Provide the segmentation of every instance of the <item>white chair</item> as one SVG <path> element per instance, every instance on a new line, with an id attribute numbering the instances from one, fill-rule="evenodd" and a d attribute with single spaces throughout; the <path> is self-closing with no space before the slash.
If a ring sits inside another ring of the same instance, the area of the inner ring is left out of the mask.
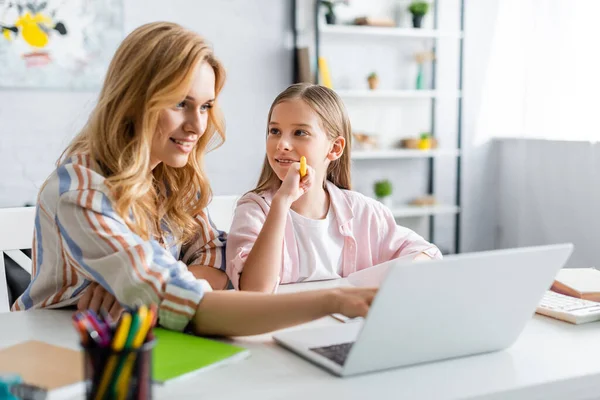
<path id="1" fill-rule="evenodd" d="M 21 208 L 10 208 L 0 209 L 0 313 L 9 311 L 10 309 L 6 271 L 4 263 L 4 253 L 31 275 L 31 260 L 19 249 L 30 249 L 32 245 L 34 227 L 35 211 L 35 207 L 23 207 Z"/>
<path id="2" fill-rule="evenodd" d="M 237 202 L 241 196 L 235 195 L 228 195 L 226 196 L 214 196 L 208 207 L 209 214 L 211 219 L 218 229 L 222 231 L 229 232 L 232 223 L 235 207 Z"/>

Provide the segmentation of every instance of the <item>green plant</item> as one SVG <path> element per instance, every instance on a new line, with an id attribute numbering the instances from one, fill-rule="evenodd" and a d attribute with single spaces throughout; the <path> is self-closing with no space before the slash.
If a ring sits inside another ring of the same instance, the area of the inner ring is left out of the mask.
<path id="1" fill-rule="evenodd" d="M 409 9 L 409 11 L 414 15 L 419 15 L 423 16 L 427 13 L 429 9 L 429 5 L 427 2 L 423 1 L 414 1 L 410 4 Z"/>
<path id="2" fill-rule="evenodd" d="M 376 72 L 372 72 L 368 75 L 367 79 L 377 79 L 378 77 Z"/>
<path id="3" fill-rule="evenodd" d="M 349 0 L 336 0 L 330 1 L 322 0 L 320 4 L 324 6 L 327 8 L 327 12 L 332 15 L 335 5 L 338 4 L 342 4 L 347 5 L 349 4 Z"/>
<path id="4" fill-rule="evenodd" d="M 420 134 L 420 139 L 424 140 L 430 138 L 431 136 L 432 135 L 428 132 L 424 132 Z"/>
<path id="5" fill-rule="evenodd" d="M 379 198 L 383 198 L 391 195 L 393 187 L 390 181 L 386 179 L 386 180 L 375 181 L 374 187 L 375 195 Z"/>

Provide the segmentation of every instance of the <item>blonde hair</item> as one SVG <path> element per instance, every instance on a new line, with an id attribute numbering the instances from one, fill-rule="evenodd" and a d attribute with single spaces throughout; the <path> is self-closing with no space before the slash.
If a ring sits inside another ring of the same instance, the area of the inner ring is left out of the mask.
<path id="1" fill-rule="evenodd" d="M 268 134 L 268 125 L 271 120 L 272 113 L 275 106 L 282 102 L 294 99 L 301 99 L 316 112 L 320 119 L 322 126 L 331 141 L 341 136 L 345 139 L 345 148 L 340 158 L 331 162 L 328 167 L 326 178 L 341 189 L 351 189 L 351 164 L 350 159 L 351 137 L 351 124 L 345 107 L 340 97 L 332 90 L 324 86 L 306 83 L 298 83 L 290 86 L 277 96 L 270 108 L 267 121 L 267 136 Z M 266 155 L 256 188 L 251 191 L 257 193 L 275 189 L 281 185 L 281 181 L 270 166 Z"/>
<path id="2" fill-rule="evenodd" d="M 197 231 L 198 223 L 195 217 L 206 207 L 212 195 L 209 182 L 203 170 L 205 153 L 219 146 L 225 141 L 224 119 L 216 103 L 209 111 L 207 127 L 190 156 L 187 165 L 181 168 L 173 168 L 161 163 L 151 171 L 150 159 L 152 140 L 158 129 L 160 111 L 179 103 L 189 91 L 196 67 L 203 62 L 209 63 L 215 74 L 215 98 L 224 85 L 225 71 L 222 65 L 215 57 L 209 44 L 197 34 L 174 23 L 155 22 L 140 26 L 125 38 L 111 61 L 97 104 L 85 126 L 65 150 L 58 163 L 76 154 L 89 154 L 94 166 L 106 177 L 105 182 L 112 192 L 114 209 L 125 221 L 131 230 L 145 239 L 162 237 L 162 228 L 166 228 L 180 242 L 189 241 Z"/>

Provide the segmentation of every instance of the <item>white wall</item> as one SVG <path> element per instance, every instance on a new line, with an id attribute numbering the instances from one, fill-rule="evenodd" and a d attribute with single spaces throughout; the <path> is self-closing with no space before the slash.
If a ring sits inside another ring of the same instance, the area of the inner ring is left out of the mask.
<path id="1" fill-rule="evenodd" d="M 567 264 L 572 267 L 598 267 L 598 241 L 600 237 L 600 213 L 598 209 L 600 202 L 600 144 L 587 142 L 514 139 L 498 140 L 498 154 L 500 166 L 498 177 L 498 225 L 497 248 L 504 248 L 570 242 L 574 243 L 576 249 Z"/>
<path id="2" fill-rule="evenodd" d="M 240 0 L 224 0 L 217 2 L 205 0 L 172 0 L 168 6 L 157 0 L 125 0 L 125 34 L 146 21 L 169 20 L 180 23 L 201 33 L 214 43 L 216 54 L 224 61 L 229 77 L 221 100 L 226 117 L 228 138 L 226 144 L 208 157 L 207 168 L 216 194 L 236 194 L 251 188 L 257 177 L 264 152 L 264 130 L 267 111 L 272 99 L 291 82 L 291 55 L 289 51 L 290 3 L 279 0 L 262 0 L 255 2 Z M 0 207 L 15 206 L 34 201 L 39 186 L 53 167 L 54 162 L 71 138 L 83 124 L 95 100 L 96 93 L 47 91 L 0 91 Z M 465 251 L 495 248 L 497 228 L 496 215 L 495 155 L 488 130 L 482 120 L 483 98 L 498 0 L 466 0 L 463 120 L 464 124 L 462 244 Z M 396 200 L 402 201 L 423 192 L 425 188 L 423 160 L 409 161 L 390 161 L 375 165 L 375 174 L 356 172 L 356 188 L 370 194 L 372 178 L 387 174 L 397 180 Z M 450 55 L 456 55 L 456 42 L 445 42 L 440 48 L 439 73 L 449 75 L 449 80 L 440 75 L 438 83 L 454 87 L 458 64 Z M 443 199 L 452 202 L 454 193 L 454 166 L 451 160 L 438 162 L 436 169 L 436 190 Z M 445 132 L 449 138 L 444 144 L 452 146 L 456 132 L 456 106 L 439 101 L 436 123 L 440 136 Z M 456 15 L 458 0 L 440 0 L 440 25 L 452 29 L 459 22 Z M 450 249 L 453 242 L 453 217 L 437 217 L 438 235 L 435 241 Z M 408 122 L 406 118 L 397 133 L 411 133 L 428 127 Z M 299 0 L 308 5 L 308 13 L 312 12 L 312 0 Z M 370 162 L 362 161 L 363 171 L 367 171 Z M 393 125 L 380 125 L 393 133 Z M 300 38 L 306 42 L 313 43 L 309 38 Z M 403 85 L 399 80 L 393 85 Z"/>
<path id="3" fill-rule="evenodd" d="M 242 0 L 171 0 L 167 3 L 159 0 L 123 0 L 125 8 L 125 35 L 143 23 L 159 20 L 167 20 L 179 23 L 200 33 L 213 43 L 217 55 L 223 62 L 229 75 L 221 100 L 227 123 L 227 143 L 216 152 L 207 156 L 207 169 L 215 194 L 236 194 L 250 189 L 257 179 L 264 153 L 264 136 L 267 112 L 271 102 L 278 93 L 291 83 L 292 75 L 289 35 L 291 12 L 287 1 L 275 0 L 261 0 L 257 2 Z M 53 164 L 69 141 L 83 125 L 96 99 L 96 93 L 48 91 L 4 91 L 0 89 L 0 200 L 0 207 L 20 206 L 27 202 L 33 203 L 40 185 L 53 168 Z"/>

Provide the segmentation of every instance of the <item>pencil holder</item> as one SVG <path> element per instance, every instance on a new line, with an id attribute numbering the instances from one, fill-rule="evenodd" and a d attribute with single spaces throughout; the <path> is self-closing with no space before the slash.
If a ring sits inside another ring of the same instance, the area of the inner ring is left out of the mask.
<path id="1" fill-rule="evenodd" d="M 155 339 L 146 343 L 137 349 L 124 349 L 120 351 L 115 351 L 109 347 L 90 346 L 82 345 L 85 357 L 84 368 L 84 373 L 86 381 L 86 399 L 91 400 L 118 399 L 146 400 L 152 398 L 152 351 L 155 344 Z"/>

